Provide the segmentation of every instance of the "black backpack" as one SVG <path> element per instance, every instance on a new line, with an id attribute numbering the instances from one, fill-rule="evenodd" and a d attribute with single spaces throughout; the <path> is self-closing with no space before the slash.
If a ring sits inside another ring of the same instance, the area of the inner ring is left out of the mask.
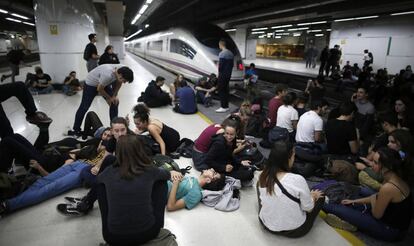
<path id="1" fill-rule="evenodd" d="M 152 157 L 154 167 L 155 166 L 161 168 L 168 171 L 174 171 L 181 172 L 184 176 L 187 172 L 188 174 L 190 169 L 191 170 L 192 167 L 191 166 L 187 166 L 186 168 L 181 169 L 177 163 L 170 157 L 165 155 L 160 154 L 156 154 L 156 155 Z"/>
<path id="2" fill-rule="evenodd" d="M 256 147 L 251 146 L 247 147 L 237 155 L 237 156 L 240 161 L 244 160 L 248 160 L 252 163 L 249 164 L 256 166 L 260 171 L 263 167 L 263 165 L 265 161 L 265 157 L 263 155 L 258 149 L 257 147 Z"/>
<path id="3" fill-rule="evenodd" d="M 192 158 L 192 152 L 194 144 L 194 140 L 193 142 L 192 140 L 187 138 L 184 138 L 180 140 L 180 144 L 176 151 L 178 153 L 182 156 L 186 158 Z"/>

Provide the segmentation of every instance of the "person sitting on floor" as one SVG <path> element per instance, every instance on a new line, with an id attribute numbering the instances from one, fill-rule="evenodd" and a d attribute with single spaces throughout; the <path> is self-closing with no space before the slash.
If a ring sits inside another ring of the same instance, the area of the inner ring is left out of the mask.
<path id="1" fill-rule="evenodd" d="M 168 194 L 167 211 L 175 211 L 183 208 L 190 209 L 194 208 L 202 199 L 202 189 L 217 191 L 223 189 L 225 182 L 225 175 L 218 173 L 213 169 L 203 170 L 198 178 L 194 177 L 186 176 L 181 179 L 176 179 L 172 181 L 168 181 Z"/>
<path id="2" fill-rule="evenodd" d="M 351 102 L 345 102 L 340 105 L 339 110 L 340 115 L 338 118 L 329 120 L 326 126 L 325 133 L 326 131 L 326 136 L 328 152 L 330 154 L 335 155 L 335 158 L 343 159 L 348 160 L 355 160 L 359 149 L 359 143 L 355 127 L 352 122 L 353 117 L 357 110 L 355 104 Z"/>
<path id="3" fill-rule="evenodd" d="M 197 103 L 203 104 L 205 107 L 209 107 L 212 106 L 212 94 L 216 89 L 216 87 L 209 82 L 208 83 L 207 77 L 202 77 L 198 82 L 195 87 L 196 93 L 196 97 Z"/>
<path id="4" fill-rule="evenodd" d="M 323 100 L 321 101 L 313 101 L 310 106 L 311 110 L 303 114 L 300 118 L 297 125 L 296 142 L 313 143 L 319 143 L 323 142 L 323 138 L 322 134 L 323 130 L 323 121 L 321 117 L 326 111 L 328 107 L 328 103 Z"/>
<path id="5" fill-rule="evenodd" d="M 75 95 L 77 92 L 82 90 L 82 87 L 79 81 L 76 77 L 76 71 L 71 71 L 69 75 L 69 76 L 66 77 L 63 83 L 63 85 L 62 89 L 63 93 L 69 96 Z"/>
<path id="6" fill-rule="evenodd" d="M 293 107 L 293 105 L 296 99 L 296 93 L 292 92 L 290 92 L 285 95 L 282 100 L 283 101 L 283 105 L 282 105 L 278 108 L 276 126 L 279 127 L 287 129 L 289 133 L 290 139 L 292 142 L 294 141 L 298 119 L 299 119 L 297 110 Z"/>
<path id="7" fill-rule="evenodd" d="M 36 94 L 48 94 L 52 92 L 53 90 L 52 81 L 51 77 L 47 74 L 43 72 L 43 71 L 40 67 L 36 67 L 35 70 L 36 77 L 35 75 L 34 80 L 33 82 L 32 80 L 32 86 L 30 89 L 31 92 Z"/>
<path id="8" fill-rule="evenodd" d="M 411 222 L 412 212 L 411 194 L 409 186 L 402 176 L 401 159 L 398 152 L 389 148 L 381 148 L 374 154 L 373 170 L 378 173 L 381 173 L 384 178 L 382 185 L 379 192 L 365 197 L 353 200 L 342 200 L 341 204 L 328 203 L 324 205 L 323 210 L 328 214 L 326 218 L 327 223 L 335 227 L 350 230 L 358 230 L 371 236 L 377 239 L 388 241 L 396 241 L 402 239 L 405 235 Z"/>
<path id="9" fill-rule="evenodd" d="M 276 142 L 271 152 L 257 183 L 257 191 L 259 206 L 259 220 L 265 229 L 275 234 L 293 238 L 301 237 L 305 235 L 310 231 L 317 216 L 323 205 L 325 200 L 321 191 L 317 190 L 310 191 L 305 179 L 301 176 L 290 172 L 294 162 L 295 154 L 292 143 L 288 142 Z"/>
<path id="10" fill-rule="evenodd" d="M 176 91 L 175 96 L 178 101 L 173 109 L 175 112 L 183 114 L 193 114 L 197 112 L 197 108 L 195 94 L 192 88 L 188 85 L 186 81 L 184 81 L 184 80 L 180 82 L 179 86 Z"/>
<path id="11" fill-rule="evenodd" d="M 142 132 L 148 131 L 152 138 L 159 144 L 162 156 L 168 153 L 172 153 L 176 150 L 180 143 L 180 134 L 174 129 L 161 122 L 160 120 L 149 117 L 150 111 L 148 107 L 143 104 L 138 104 L 133 108 L 134 114 L 134 122 L 139 133 L 144 133 Z"/>
<path id="12" fill-rule="evenodd" d="M 210 125 L 202 131 L 198 138 L 196 139 L 193 147 L 192 156 L 193 163 L 196 170 L 201 171 L 209 168 L 205 162 L 206 155 L 208 151 L 211 144 L 212 137 L 215 135 L 224 133 L 224 129 L 227 125 L 236 128 L 238 132 L 240 129 L 240 122 L 239 122 L 233 118 L 227 118 L 220 124 L 214 124 Z"/>
<path id="13" fill-rule="evenodd" d="M 173 98 L 177 97 L 176 96 L 176 93 L 179 87 L 181 87 L 181 84 L 184 80 L 185 82 L 184 76 L 181 74 L 177 74 L 177 76 L 173 83 L 171 85 L 170 83 L 169 89 L 170 87 L 170 92 Z"/>
<path id="14" fill-rule="evenodd" d="M 277 113 L 278 109 L 283 103 L 282 99 L 287 93 L 287 91 L 288 87 L 284 84 L 279 83 L 275 85 L 275 96 L 269 100 L 268 107 L 268 114 L 267 116 L 270 120 L 270 128 L 272 128 L 276 125 L 277 117 Z"/>
<path id="15" fill-rule="evenodd" d="M 120 136 L 116 148 L 116 157 L 117 161 L 115 166 L 110 166 L 98 176 L 98 199 L 102 222 L 102 232 L 104 240 L 109 244 L 114 245 L 140 245 L 157 237 L 164 225 L 164 219 L 165 207 L 167 203 L 167 187 L 166 182 L 171 178 L 174 180 L 182 178 L 181 174 L 174 171 L 171 173 L 163 169 L 152 166 L 152 161 L 143 150 L 143 142 L 135 135 Z"/>
<path id="16" fill-rule="evenodd" d="M 165 80 L 162 76 L 157 76 L 155 81 L 150 82 L 142 95 L 143 102 L 150 108 L 160 107 L 172 104 L 172 100 L 169 94 L 161 89 L 161 88 L 164 84 Z"/>
<path id="17" fill-rule="evenodd" d="M 244 160 L 240 161 L 233 157 L 233 152 L 236 147 L 236 141 L 237 127 L 233 125 L 233 126 L 228 125 L 224 127 L 224 133 L 214 135 L 211 139 L 211 143 L 205 157 L 205 163 L 209 168 L 213 168 L 217 171 L 221 173 L 225 173 L 226 176 L 230 176 L 241 181 L 243 186 L 249 186 L 251 183 L 254 176 L 254 167 L 250 166 L 250 161 Z"/>

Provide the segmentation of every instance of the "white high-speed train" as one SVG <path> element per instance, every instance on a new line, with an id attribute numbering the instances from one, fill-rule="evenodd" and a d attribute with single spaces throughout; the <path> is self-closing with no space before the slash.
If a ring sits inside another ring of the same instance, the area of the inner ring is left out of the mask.
<path id="1" fill-rule="evenodd" d="M 200 77 L 209 75 L 214 72 L 217 76 L 218 70 L 218 55 L 220 51 L 218 47 L 219 40 L 225 39 L 227 48 L 233 52 L 234 56 L 234 65 L 231 80 L 231 84 L 242 82 L 244 69 L 239 50 L 229 35 L 222 29 L 216 26 L 208 24 L 201 25 L 173 28 L 134 40 L 125 43 L 127 51 L 139 56 L 175 73 L 183 74 L 185 78 L 197 81 Z"/>

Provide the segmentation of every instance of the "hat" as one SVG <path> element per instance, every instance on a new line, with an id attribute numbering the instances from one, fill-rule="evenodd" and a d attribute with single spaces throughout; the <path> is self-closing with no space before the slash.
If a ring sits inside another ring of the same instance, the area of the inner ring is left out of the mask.
<path id="1" fill-rule="evenodd" d="M 103 134 L 106 129 L 106 127 L 102 126 L 100 127 L 95 131 L 94 136 L 94 137 L 99 139 L 101 138 Z"/>

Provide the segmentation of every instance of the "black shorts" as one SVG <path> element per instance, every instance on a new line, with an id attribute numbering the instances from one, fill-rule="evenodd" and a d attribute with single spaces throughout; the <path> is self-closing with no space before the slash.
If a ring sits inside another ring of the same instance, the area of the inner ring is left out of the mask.
<path id="1" fill-rule="evenodd" d="M 13 64 L 14 63 L 9 63 L 9 66 L 12 72 L 12 76 L 20 75 L 19 74 L 19 65 Z"/>

